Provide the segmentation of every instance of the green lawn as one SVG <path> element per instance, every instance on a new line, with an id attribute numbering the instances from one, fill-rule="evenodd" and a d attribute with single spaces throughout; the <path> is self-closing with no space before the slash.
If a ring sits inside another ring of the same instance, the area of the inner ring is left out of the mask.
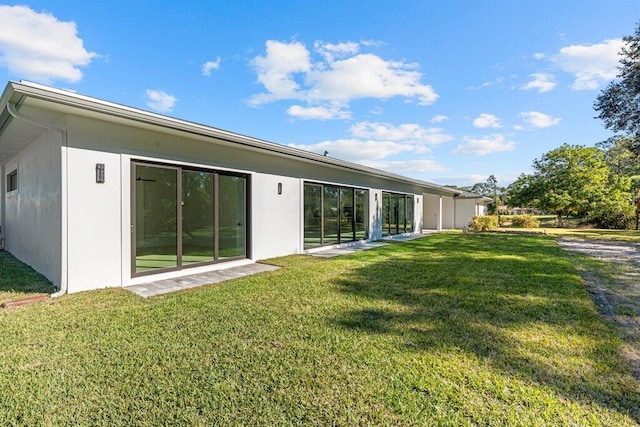
<path id="1" fill-rule="evenodd" d="M 574 267 L 550 236 L 491 233 L 442 233 L 408 242 L 394 242 L 380 248 L 332 259 L 294 256 L 270 260 L 284 269 L 146 300 L 122 290 L 91 291 L 27 306 L 0 310 L 0 425 L 524 425 L 636 425 L 640 419 L 640 388 L 619 353 L 622 345 L 615 332 L 599 317 Z"/>
<path id="2" fill-rule="evenodd" d="M 0 254 L 0 303 L 3 302 L 27 297 L 42 293 L 51 293 L 55 292 L 55 288 L 47 279 L 19 261 L 7 252 L 2 251 Z"/>

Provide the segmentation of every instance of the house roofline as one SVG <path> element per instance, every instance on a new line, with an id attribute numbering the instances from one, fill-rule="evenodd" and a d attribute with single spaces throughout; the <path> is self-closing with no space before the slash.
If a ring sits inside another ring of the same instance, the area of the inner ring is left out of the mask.
<path id="1" fill-rule="evenodd" d="M 342 160 L 320 155 L 300 149 L 248 136 L 227 131 L 206 125 L 155 113 L 140 109 L 79 94 L 69 91 L 27 81 L 9 81 L 0 99 L 3 111 L 15 94 L 38 99 L 132 121 L 188 133 L 205 137 L 214 138 L 255 149 L 304 160 L 390 179 L 445 193 L 458 197 L 463 196 L 463 191 L 420 180 Z"/>

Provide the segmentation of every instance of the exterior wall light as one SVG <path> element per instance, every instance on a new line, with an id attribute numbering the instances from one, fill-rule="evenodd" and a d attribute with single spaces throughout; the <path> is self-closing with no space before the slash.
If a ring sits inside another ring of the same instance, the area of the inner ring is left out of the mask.
<path id="1" fill-rule="evenodd" d="M 95 168 L 96 172 L 96 183 L 104 183 L 105 181 L 105 164 L 97 163 Z"/>
<path id="2" fill-rule="evenodd" d="M 278 183 L 277 189 L 278 195 L 281 195 L 282 193 L 282 183 Z"/>

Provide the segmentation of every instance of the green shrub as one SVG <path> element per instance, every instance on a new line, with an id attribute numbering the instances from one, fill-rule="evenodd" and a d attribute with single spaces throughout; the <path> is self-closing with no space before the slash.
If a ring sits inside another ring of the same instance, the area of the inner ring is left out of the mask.
<path id="1" fill-rule="evenodd" d="M 498 215 L 486 215 L 484 216 L 476 216 L 472 217 L 472 221 L 469 224 L 468 228 L 472 231 L 489 231 L 494 230 L 498 228 Z"/>
<path id="2" fill-rule="evenodd" d="M 635 216 L 632 212 L 616 211 L 600 211 L 602 212 L 597 212 L 591 215 L 587 219 L 590 224 L 597 228 L 604 229 L 612 229 L 623 230 L 632 229 L 635 224 Z"/>
<path id="3" fill-rule="evenodd" d="M 519 228 L 539 228 L 539 222 L 536 218 L 531 215 L 515 215 L 511 221 L 511 226 Z"/>

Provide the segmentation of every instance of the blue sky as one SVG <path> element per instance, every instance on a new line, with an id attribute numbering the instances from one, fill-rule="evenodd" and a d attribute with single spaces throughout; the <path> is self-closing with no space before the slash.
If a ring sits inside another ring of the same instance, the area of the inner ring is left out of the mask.
<path id="1" fill-rule="evenodd" d="M 632 34 L 640 17 L 640 4 L 637 0 L 579 1 L 330 1 L 121 1 L 48 1 L 0 2 L 0 80 L 29 80 L 251 136 L 305 149 L 440 184 L 471 185 L 495 174 L 500 185 L 509 185 L 521 172 L 529 172 L 533 160 L 564 143 L 591 145 L 612 136 L 594 116 L 593 103 L 600 90 L 615 76 L 622 36 Z"/>

